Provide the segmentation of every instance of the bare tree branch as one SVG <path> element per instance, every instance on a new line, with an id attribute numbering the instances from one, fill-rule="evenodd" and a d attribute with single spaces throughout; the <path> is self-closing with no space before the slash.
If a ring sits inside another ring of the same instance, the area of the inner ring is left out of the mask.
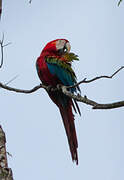
<path id="1" fill-rule="evenodd" d="M 72 86 L 68 86 L 68 88 L 73 88 L 78 86 L 83 83 L 90 83 L 99 79 L 108 78 L 106 79 L 111 79 L 119 72 L 123 69 L 124 69 L 124 66 L 121 67 L 117 70 L 110 76 L 102 75 L 104 76 L 99 76 L 89 80 L 85 80 L 87 79 L 85 78 L 81 81 Z"/>
<path id="2" fill-rule="evenodd" d="M 6 147 L 5 143 L 6 145 L 6 140 L 4 130 L 3 132 L 1 125 L 0 127 L 0 180 L 13 180 L 12 170 L 9 168 L 8 167 L 7 156 Z"/>
<path id="3" fill-rule="evenodd" d="M 88 105 L 91 105 L 93 109 L 110 109 L 119 108 L 123 106 L 124 106 L 124 101 L 122 101 L 106 104 L 101 104 L 87 98 L 87 96 L 82 97 L 82 96 L 78 94 L 79 95 L 75 95 L 66 89 L 69 88 L 65 86 L 61 86 L 62 92 L 66 95 L 76 100 L 77 101 L 82 102 Z"/>
<path id="4" fill-rule="evenodd" d="M 5 85 L 1 83 L 0 82 L 0 87 L 7 90 L 12 91 L 19 93 L 23 93 L 27 94 L 32 93 L 36 91 L 41 88 L 43 88 L 47 90 L 48 88 L 49 87 L 42 84 L 38 85 L 33 88 L 29 90 L 25 90 L 21 89 L 13 88 L 9 86 Z"/>
<path id="5" fill-rule="evenodd" d="M 110 109 L 119 108 L 124 106 L 124 101 L 118 101 L 120 102 L 116 102 L 108 104 L 97 104 L 93 106 L 93 109 Z"/>
<path id="6" fill-rule="evenodd" d="M 38 85 L 33 88 L 29 90 L 26 90 L 14 88 L 1 83 L 0 84 L 0 88 L 7 89 L 5 90 L 13 91 L 19 93 L 23 93 L 27 94 L 32 93 L 36 91 L 41 88 L 43 88 L 47 91 L 61 91 L 66 95 L 71 98 L 72 98 L 77 101 L 82 102 L 88 105 L 91 105 L 93 109 L 109 109 L 118 108 L 124 106 L 124 101 L 122 101 L 106 104 L 101 104 L 87 98 L 86 96 L 82 97 L 80 94 L 76 95 L 67 90 L 67 89 L 75 87 L 81 84 L 82 83 L 89 83 L 102 78 L 109 78 L 109 79 L 113 77 L 124 68 L 124 66 L 123 66 L 116 71 L 110 76 L 104 76 L 106 75 L 102 76 L 96 77 L 90 80 L 86 80 L 86 78 L 82 81 L 81 81 L 75 85 L 73 86 L 67 86 L 59 85 L 55 88 L 48 86 L 46 86 L 42 84 Z"/>

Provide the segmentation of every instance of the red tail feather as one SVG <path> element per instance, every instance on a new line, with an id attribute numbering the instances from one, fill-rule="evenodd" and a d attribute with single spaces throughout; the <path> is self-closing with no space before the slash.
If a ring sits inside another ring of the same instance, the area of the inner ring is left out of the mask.
<path id="1" fill-rule="evenodd" d="M 76 112 L 76 109 L 72 101 L 73 100 L 67 97 L 67 96 L 62 93 L 58 91 L 59 92 L 52 92 L 48 93 L 50 97 L 53 101 L 58 107 L 60 111 L 63 121 L 66 132 L 67 138 L 68 138 L 68 142 L 72 158 L 73 161 L 76 161 L 77 166 L 78 164 L 78 155 L 77 151 L 78 145 L 76 133 L 74 121 L 74 116 L 72 112 L 72 106 Z M 76 108 L 78 106 L 77 104 Z M 80 112 L 79 109 L 78 111 Z"/>
<path id="2" fill-rule="evenodd" d="M 78 164 L 78 155 L 77 151 L 78 145 L 76 133 L 74 121 L 74 116 L 72 112 L 72 108 L 71 103 L 72 105 L 71 99 L 68 107 L 60 107 L 60 109 L 59 107 L 60 111 L 63 121 L 67 136 L 69 145 L 72 158 L 73 161 L 76 161 L 76 164 Z"/>

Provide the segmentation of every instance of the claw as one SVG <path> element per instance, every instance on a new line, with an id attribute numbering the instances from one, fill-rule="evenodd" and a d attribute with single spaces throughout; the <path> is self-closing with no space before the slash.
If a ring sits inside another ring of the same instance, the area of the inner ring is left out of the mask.
<path id="1" fill-rule="evenodd" d="M 58 84 L 57 87 L 58 90 L 61 90 L 62 84 Z"/>
<path id="2" fill-rule="evenodd" d="M 51 91 L 53 87 L 50 85 L 47 86 L 47 91 L 50 92 Z"/>

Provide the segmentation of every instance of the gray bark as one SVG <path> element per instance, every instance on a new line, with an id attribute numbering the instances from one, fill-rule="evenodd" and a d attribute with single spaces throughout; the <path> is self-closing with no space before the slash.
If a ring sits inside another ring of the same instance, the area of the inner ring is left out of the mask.
<path id="1" fill-rule="evenodd" d="M 6 139 L 5 134 L 1 126 L 0 127 L 0 180 L 13 180 L 12 170 L 9 168 L 8 167 L 7 157 L 6 146 Z"/>

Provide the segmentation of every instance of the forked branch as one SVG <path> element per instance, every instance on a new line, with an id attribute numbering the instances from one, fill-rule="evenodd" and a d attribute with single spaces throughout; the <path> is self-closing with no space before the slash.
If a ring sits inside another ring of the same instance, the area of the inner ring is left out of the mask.
<path id="1" fill-rule="evenodd" d="M 105 76 L 107 75 L 96 77 L 90 80 L 86 80 L 86 78 L 73 86 L 64 86 L 62 85 L 58 86 L 55 88 L 50 87 L 42 84 L 38 85 L 33 88 L 29 90 L 26 90 L 14 88 L 6 85 L 2 83 L 0 83 L 0 88 L 7 89 L 5 90 L 13 91 L 19 93 L 23 93 L 27 94 L 32 93 L 36 91 L 41 88 L 43 88 L 47 91 L 61 91 L 66 95 L 71 98 L 72 98 L 77 101 L 82 102 L 88 105 L 91 105 L 93 109 L 109 109 L 118 108 L 124 106 L 124 101 L 122 101 L 106 104 L 101 104 L 87 98 L 87 96 L 84 96 L 84 97 L 78 94 L 79 95 L 76 95 L 72 93 L 69 91 L 68 90 L 69 88 L 73 88 L 83 83 L 89 83 L 95 81 L 99 79 L 105 78 L 109 78 L 109 79 L 114 77 L 118 72 L 124 68 L 124 66 L 123 66 L 116 71 L 110 76 Z"/>
<path id="2" fill-rule="evenodd" d="M 3 64 L 3 51 L 4 47 L 9 45 L 10 44 L 12 43 L 8 43 L 4 45 L 3 42 L 4 44 L 4 33 L 1 41 L 0 39 L 0 43 L 1 55 L 0 68 L 2 68 Z"/>
<path id="3" fill-rule="evenodd" d="M 123 69 L 124 69 L 124 66 L 121 67 L 112 74 L 113 75 L 107 76 L 108 75 L 99 76 L 89 80 L 86 79 L 88 78 L 85 78 L 81 81 L 72 86 L 68 86 L 68 88 L 73 88 L 78 86 L 83 83 L 90 83 L 97 80 L 107 78 L 107 79 L 111 79 L 118 73 Z"/>

